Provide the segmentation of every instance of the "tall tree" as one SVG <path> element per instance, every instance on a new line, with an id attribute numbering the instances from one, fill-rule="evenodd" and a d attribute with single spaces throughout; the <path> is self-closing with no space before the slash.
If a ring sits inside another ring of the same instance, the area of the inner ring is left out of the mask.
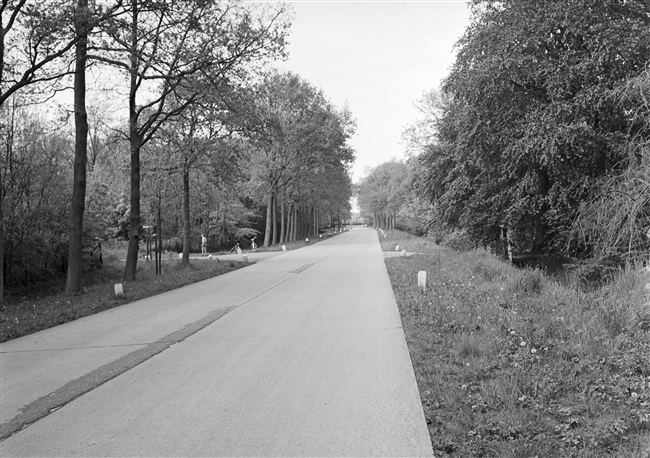
<path id="1" fill-rule="evenodd" d="M 163 129 L 161 136 L 171 150 L 176 161 L 176 170 L 181 178 L 182 186 L 183 251 L 182 264 L 188 264 L 191 245 L 191 221 L 190 217 L 191 207 L 191 173 L 202 174 L 210 174 L 212 179 L 211 185 L 219 187 L 224 181 L 232 183 L 237 174 L 237 159 L 235 149 L 231 149 L 224 140 L 232 136 L 233 130 L 227 119 L 231 117 L 228 111 L 218 101 L 212 100 L 208 97 L 203 102 L 192 105 L 172 121 Z M 209 229 L 206 217 L 204 232 Z"/>
<path id="2" fill-rule="evenodd" d="M 104 30 L 109 38 L 93 57 L 124 70 L 129 79 L 129 130 L 127 136 L 131 146 L 131 196 L 129 241 L 124 280 L 135 280 L 140 232 L 140 151 L 167 121 L 181 113 L 204 95 L 204 84 L 193 88 L 189 83 L 192 76 L 199 74 L 218 85 L 219 81 L 248 63 L 265 58 L 275 58 L 282 55 L 287 25 L 284 20 L 284 6 L 268 9 L 245 3 L 196 0 L 185 0 L 169 3 L 161 3 L 142 0 L 130 0 L 128 20 L 117 20 Z M 168 104 L 173 95 L 182 103 Z"/>
<path id="3" fill-rule="evenodd" d="M 287 203 L 293 203 L 294 208 L 305 206 L 308 213 L 312 211 L 316 202 L 326 194 L 325 189 L 314 187 L 318 176 L 326 170 L 326 165 L 339 165 L 344 168 L 354 160 L 354 153 L 347 143 L 354 131 L 354 124 L 348 109 L 338 110 L 326 99 L 324 94 L 295 74 L 271 72 L 253 93 L 255 107 L 249 137 L 252 146 L 248 160 L 251 167 L 250 185 L 258 197 L 266 203 L 267 217 L 264 247 L 280 239 L 273 212 L 279 205 L 281 222 L 286 216 L 281 213 L 287 210 Z"/>
<path id="4" fill-rule="evenodd" d="M 70 294 L 79 291 L 81 287 L 83 236 L 83 223 L 86 194 L 87 155 L 88 139 L 88 119 L 86 109 L 86 72 L 89 28 L 90 24 L 90 12 L 88 6 L 88 0 L 78 0 L 75 16 L 75 34 L 77 38 L 75 49 L 74 99 L 75 139 L 74 175 L 70 221 L 70 235 L 66 292 Z"/>
<path id="5" fill-rule="evenodd" d="M 406 204 L 409 190 L 409 177 L 407 165 L 403 162 L 393 160 L 379 165 L 370 171 L 360 182 L 358 188 L 358 202 L 361 209 L 366 215 L 372 218 L 375 226 L 394 231 L 398 213 L 401 207 Z"/>
<path id="6" fill-rule="evenodd" d="M 71 269 L 67 278 L 66 291 L 73 292 L 80 288 L 82 255 L 83 210 L 85 194 L 85 175 L 87 124 L 85 109 L 85 72 L 88 35 L 94 26 L 114 14 L 122 0 L 117 0 L 111 5 L 95 6 L 92 12 L 87 1 L 81 1 L 71 8 L 68 2 L 57 0 L 35 3 L 21 0 L 17 2 L 4 0 L 0 9 L 0 107 L 10 97 L 20 91 L 37 86 L 41 91 L 41 98 L 45 99 L 61 88 L 56 84 L 63 76 L 75 74 L 75 120 L 77 131 L 74 189 L 72 199 L 70 258 Z M 74 67 L 70 65 L 68 54 L 73 47 L 75 51 Z M 0 217 L 3 212 L 3 203 L 0 196 Z M 2 249 L 0 243 L 0 258 L 2 258 Z"/>
<path id="7" fill-rule="evenodd" d="M 588 190 L 589 198 L 582 202 L 577 217 L 572 226 L 569 252 L 574 255 L 589 255 L 602 266 L 617 267 L 622 263 L 632 264 L 646 262 L 650 245 L 650 152 L 647 147 L 650 134 L 650 72 L 647 68 L 637 76 L 629 80 L 626 85 L 620 88 L 620 100 L 626 104 L 632 103 L 636 108 L 632 115 L 636 121 L 637 130 L 627 140 L 625 144 L 626 157 L 618 167 L 592 183 Z"/>
<path id="8" fill-rule="evenodd" d="M 444 222 L 467 229 L 477 242 L 488 243 L 495 241 L 504 225 L 519 237 L 519 250 L 552 251 L 564 246 L 570 225 L 581 200 L 585 198 L 584 185 L 615 168 L 624 156 L 621 146 L 625 138 L 635 127 L 629 115 L 631 106 L 620 102 L 615 95 L 618 87 L 644 68 L 650 57 L 650 4 L 640 0 L 621 2 L 617 0 L 591 1 L 484 1 L 474 0 L 472 23 L 460 41 L 457 59 L 443 86 L 445 106 L 437 128 L 438 144 L 431 144 L 422 160 L 429 177 L 424 179 L 436 193 L 430 196 Z"/>

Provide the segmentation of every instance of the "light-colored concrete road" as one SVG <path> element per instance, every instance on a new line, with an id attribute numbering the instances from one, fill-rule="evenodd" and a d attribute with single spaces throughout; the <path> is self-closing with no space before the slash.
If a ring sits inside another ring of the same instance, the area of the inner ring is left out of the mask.
<path id="1" fill-rule="evenodd" d="M 431 456 L 432 449 L 401 324 L 375 231 L 360 228 L 319 244 L 273 257 L 238 271 L 1 345 L 2 435 L 8 435 L 26 423 L 34 422 L 0 442 L 0 456 Z"/>

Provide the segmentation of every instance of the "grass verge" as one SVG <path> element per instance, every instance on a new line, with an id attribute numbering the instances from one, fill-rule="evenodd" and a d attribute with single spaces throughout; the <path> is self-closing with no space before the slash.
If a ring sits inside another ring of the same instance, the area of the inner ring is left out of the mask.
<path id="1" fill-rule="evenodd" d="M 432 240 L 425 237 L 420 237 L 401 231 L 386 231 L 383 233 L 378 233 L 381 246 L 383 251 L 400 251 L 405 250 L 410 253 L 436 253 L 442 248 L 435 244 Z"/>
<path id="2" fill-rule="evenodd" d="M 646 304 L 644 271 L 622 273 L 618 281 L 594 292 L 584 292 L 576 287 L 561 286 L 538 270 L 519 270 L 483 251 L 461 253 L 443 250 L 440 255 L 420 255 L 386 259 L 419 387 L 423 406 L 436 456 L 475 457 L 650 457 L 650 307 Z M 419 270 L 428 272 L 427 292 L 418 291 L 416 277 Z M 408 245 L 408 238 L 392 233 L 392 243 Z"/>
<path id="3" fill-rule="evenodd" d="M 113 254 L 103 268 L 88 272 L 84 279 L 85 287 L 81 293 L 74 295 L 67 295 L 62 291 L 66 279 L 55 279 L 50 287 L 37 291 L 25 291 L 19 296 L 7 296 L 0 312 L 0 342 L 23 336 L 105 310 L 229 272 L 245 266 L 244 262 L 207 260 L 203 260 L 184 266 L 177 260 L 164 261 L 162 275 L 156 276 L 153 262 L 139 261 L 135 282 L 124 283 L 124 295 L 118 298 L 114 294 L 114 283 L 122 283 L 123 263 L 117 261 Z"/>

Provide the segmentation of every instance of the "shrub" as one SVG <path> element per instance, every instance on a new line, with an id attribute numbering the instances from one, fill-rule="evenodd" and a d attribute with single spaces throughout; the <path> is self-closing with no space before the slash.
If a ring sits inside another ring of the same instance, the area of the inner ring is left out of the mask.
<path id="1" fill-rule="evenodd" d="M 468 251 L 477 248 L 475 244 L 471 239 L 469 235 L 464 231 L 454 231 L 445 239 L 444 245 L 458 251 Z"/>

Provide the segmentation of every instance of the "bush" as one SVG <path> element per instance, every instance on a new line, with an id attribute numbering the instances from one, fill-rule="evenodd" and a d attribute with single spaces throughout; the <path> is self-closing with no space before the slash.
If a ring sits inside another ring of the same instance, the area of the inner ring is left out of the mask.
<path id="1" fill-rule="evenodd" d="M 466 251 L 473 250 L 476 246 L 469 236 L 466 231 L 455 231 L 447 236 L 446 240 L 444 241 L 444 245 L 448 246 L 448 247 L 458 251 Z"/>

